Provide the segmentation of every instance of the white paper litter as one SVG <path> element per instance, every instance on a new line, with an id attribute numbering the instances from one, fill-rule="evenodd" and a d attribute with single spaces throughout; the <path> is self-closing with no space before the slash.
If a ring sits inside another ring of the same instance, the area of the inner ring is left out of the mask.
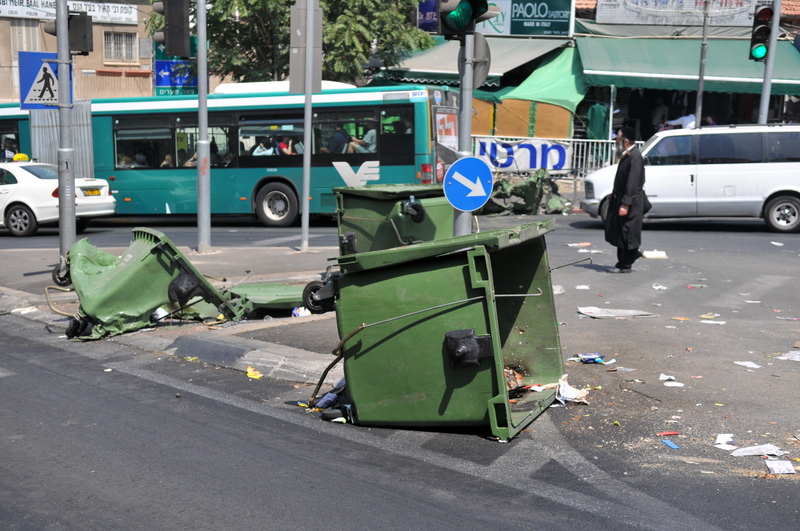
<path id="1" fill-rule="evenodd" d="M 666 286 L 656 283 L 654 283 L 652 287 L 656 290 L 666 290 L 667 288 Z"/>
<path id="2" fill-rule="evenodd" d="M 700 323 L 709 324 L 723 325 L 727 323 L 725 321 L 709 320 L 701 320 Z"/>
<path id="3" fill-rule="evenodd" d="M 733 442 L 733 434 L 718 434 L 713 447 L 720 449 L 728 451 L 736 450 L 738 447 Z"/>
<path id="4" fill-rule="evenodd" d="M 574 287 L 577 290 L 589 290 L 591 286 L 587 285 L 578 285 Z"/>
<path id="5" fill-rule="evenodd" d="M 553 285 L 553 294 L 556 295 L 563 294 L 566 292 L 562 285 Z"/>
<path id="6" fill-rule="evenodd" d="M 754 446 L 740 448 L 730 453 L 730 455 L 735 457 L 744 456 L 759 456 L 768 455 L 781 456 L 790 453 L 781 450 L 776 446 L 772 444 Z"/>
<path id="7" fill-rule="evenodd" d="M 784 246 L 784 244 L 780 242 L 775 241 L 771 241 L 773 242 L 769 242 L 774 246 Z"/>
<path id="8" fill-rule="evenodd" d="M 734 363 L 741 366 L 753 369 L 758 369 L 763 367 L 755 363 L 750 361 L 735 361 Z"/>
<path id="9" fill-rule="evenodd" d="M 666 259 L 668 258 L 665 251 L 651 250 L 653 251 L 644 251 L 642 254 L 643 257 L 647 259 Z"/>
<path id="10" fill-rule="evenodd" d="M 789 351 L 789 352 L 781 354 L 782 355 L 774 359 L 784 360 L 799 361 L 800 361 L 800 351 Z"/>
<path id="11" fill-rule="evenodd" d="M 662 381 L 672 381 L 676 380 L 675 376 L 669 375 L 662 373 L 661 374 L 659 377 L 659 380 Z"/>
<path id="12" fill-rule="evenodd" d="M 567 383 L 567 373 L 559 379 L 557 391 L 556 395 L 556 399 L 563 404 L 569 402 L 588 404 L 586 397 L 588 394 L 589 389 L 578 389 L 572 386 Z"/>
<path id="13" fill-rule="evenodd" d="M 775 474 L 795 474 L 796 472 L 794 467 L 790 461 L 785 461 L 777 460 L 775 461 L 767 460 L 766 463 L 770 473 Z"/>
<path id="14" fill-rule="evenodd" d="M 579 243 L 567 243 L 566 246 L 571 247 L 587 247 L 591 246 L 591 242 L 581 242 Z"/>
<path id="15" fill-rule="evenodd" d="M 604 252 L 602 250 L 596 249 L 580 249 L 576 252 L 581 253 L 601 254 Z"/>
<path id="16" fill-rule="evenodd" d="M 596 307 L 578 307 L 579 314 L 580 313 L 596 319 L 613 318 L 649 317 L 653 317 L 657 314 L 638 310 L 624 309 L 607 309 Z"/>
<path id="17" fill-rule="evenodd" d="M 671 387 L 683 387 L 684 385 L 685 384 L 675 381 L 666 381 L 665 383 L 664 381 L 664 386 Z"/>

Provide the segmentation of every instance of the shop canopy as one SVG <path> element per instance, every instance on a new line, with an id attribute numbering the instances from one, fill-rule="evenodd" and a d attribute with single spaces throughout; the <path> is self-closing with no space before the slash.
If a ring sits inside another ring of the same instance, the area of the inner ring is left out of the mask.
<path id="1" fill-rule="evenodd" d="M 460 43 L 456 41 L 447 41 L 430 49 L 415 53 L 397 67 L 387 68 L 382 73 L 382 77 L 396 82 L 441 85 L 459 85 L 458 60 Z M 489 46 L 491 58 L 489 73 L 483 87 L 500 87 L 502 76 L 514 69 L 538 58 L 557 48 L 565 46 L 569 41 L 561 39 L 523 39 L 503 37 L 485 37 Z"/>
<path id="2" fill-rule="evenodd" d="M 650 38 L 622 38 L 578 37 L 576 41 L 586 81 L 589 85 L 652 89 L 697 91 L 698 85 L 701 44 L 700 39 Z M 749 40 L 713 39 L 708 41 L 703 91 L 712 92 L 743 93 L 761 93 L 765 64 L 748 60 Z M 788 41 L 778 41 L 771 90 L 772 95 L 800 95 L 800 54 Z"/>
<path id="3" fill-rule="evenodd" d="M 577 106 L 583 99 L 588 89 L 583 73 L 580 59 L 575 48 L 566 48 L 558 51 L 553 51 L 531 75 L 519 86 L 502 96 L 501 100 L 512 99 L 526 100 L 547 103 L 562 107 L 574 113 Z"/>

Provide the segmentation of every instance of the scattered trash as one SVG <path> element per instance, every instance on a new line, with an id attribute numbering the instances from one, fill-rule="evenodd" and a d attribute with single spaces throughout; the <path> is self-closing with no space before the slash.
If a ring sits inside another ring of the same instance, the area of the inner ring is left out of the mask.
<path id="1" fill-rule="evenodd" d="M 750 300 L 745 300 L 745 303 L 752 304 L 760 304 L 761 302 L 762 301 Z"/>
<path id="2" fill-rule="evenodd" d="M 621 423 L 618 421 L 614 421 L 613 424 L 615 426 L 621 426 Z"/>
<path id="3" fill-rule="evenodd" d="M 796 321 L 800 320 L 800 318 L 794 317 L 790 317 L 776 316 L 776 320 L 777 319 L 792 321 Z"/>
<path id="4" fill-rule="evenodd" d="M 722 325 L 726 324 L 726 321 L 722 321 L 703 319 L 705 320 L 701 320 L 700 323 L 707 324 L 711 324 Z"/>
<path id="5" fill-rule="evenodd" d="M 686 286 L 688 287 L 686 288 L 690 289 L 707 288 L 708 286 L 704 284 L 690 284 Z"/>
<path id="6" fill-rule="evenodd" d="M 304 317 L 312 315 L 310 311 L 304 307 L 300 306 L 302 307 L 295 307 L 292 311 L 292 317 Z"/>
<path id="7" fill-rule="evenodd" d="M 782 360 L 799 361 L 800 361 L 800 351 L 790 351 L 785 353 L 784 353 L 774 359 Z"/>
<path id="8" fill-rule="evenodd" d="M 715 403 L 714 405 L 718 407 L 722 407 L 725 405 L 721 403 Z"/>
<path id="9" fill-rule="evenodd" d="M 579 361 L 583 363 L 603 363 L 604 357 L 596 353 L 589 353 L 585 354 L 578 354 L 577 356 Z"/>
<path id="10" fill-rule="evenodd" d="M 773 241 L 772 240 L 771 245 L 780 247 L 785 245 L 784 244 L 784 243 Z"/>
<path id="11" fill-rule="evenodd" d="M 688 321 L 691 319 L 684 317 L 673 317 L 670 319 L 674 320 L 681 321 Z"/>
<path id="12" fill-rule="evenodd" d="M 718 434 L 714 444 L 715 447 L 721 449 L 729 451 L 734 450 L 738 448 L 733 442 L 733 434 Z"/>
<path id="13" fill-rule="evenodd" d="M 660 432 L 655 435 L 662 436 L 672 436 L 679 435 L 679 432 L 675 431 L 668 431 L 664 432 Z"/>
<path id="14" fill-rule="evenodd" d="M 774 460 L 767 460 L 766 464 L 771 474 L 795 474 L 796 472 L 794 467 L 790 461 Z"/>
<path id="15" fill-rule="evenodd" d="M 735 457 L 746 456 L 762 456 L 766 455 L 781 456 L 786 455 L 790 452 L 781 451 L 777 446 L 771 444 L 739 448 L 731 453 L 730 455 Z"/>
<path id="16" fill-rule="evenodd" d="M 762 368 L 762 366 L 756 364 L 756 363 L 749 361 L 735 361 L 734 363 L 736 364 L 747 368 L 756 369 Z"/>
<path id="17" fill-rule="evenodd" d="M 672 325 L 666 325 L 665 328 L 668 329 L 672 329 L 677 330 L 677 327 Z"/>
<path id="18" fill-rule="evenodd" d="M 659 375 L 659 380 L 662 381 L 673 381 L 677 379 L 673 376 L 664 374 L 665 373 L 661 373 L 660 377 Z"/>
<path id="19" fill-rule="evenodd" d="M 104 368 L 104 372 L 111 372 L 114 370 L 110 368 L 106 368 L 105 370 Z"/>
<path id="20" fill-rule="evenodd" d="M 247 376 L 252 379 L 261 379 L 264 375 L 254 368 L 255 367 L 248 366 L 247 369 Z"/>
<path id="21" fill-rule="evenodd" d="M 506 382 L 508 390 L 514 390 L 519 388 L 523 386 L 524 382 L 523 376 L 516 370 L 510 367 L 505 367 L 504 369 Z"/>
<path id="22" fill-rule="evenodd" d="M 596 249 L 580 249 L 576 252 L 581 253 L 601 254 L 604 252 L 602 250 Z"/>
<path id="23" fill-rule="evenodd" d="M 654 313 L 637 310 L 623 309 L 605 309 L 591 306 L 589 307 L 578 307 L 578 312 L 584 315 L 597 319 L 611 318 L 618 319 L 622 319 L 638 317 L 656 317 Z"/>
<path id="24" fill-rule="evenodd" d="M 553 285 L 553 294 L 555 295 L 564 294 L 565 292 L 565 288 L 564 290 L 563 286 L 557 285 Z"/>
<path id="25" fill-rule="evenodd" d="M 332 419 L 331 418 L 331 422 L 340 423 L 347 423 L 347 419 L 346 418 L 342 416 L 343 417 L 339 417 Z"/>
<path id="26" fill-rule="evenodd" d="M 587 389 L 580 390 L 567 384 L 567 373 L 559 379 L 556 396 L 556 399 L 563 404 L 570 402 L 588 404 L 587 397 L 589 390 Z"/>
<path id="27" fill-rule="evenodd" d="M 703 376 L 701 375 L 696 375 L 694 376 L 690 376 L 690 378 L 697 379 L 703 378 Z"/>
<path id="28" fill-rule="evenodd" d="M 702 319 L 714 319 L 721 316 L 719 315 L 721 314 L 714 313 L 710 313 L 710 312 L 699 316 L 698 317 Z"/>
<path id="29" fill-rule="evenodd" d="M 684 387 L 684 384 L 676 381 L 666 381 L 665 383 L 664 381 L 664 386 L 671 387 Z"/>
<path id="30" fill-rule="evenodd" d="M 642 257 L 648 259 L 668 259 L 667 255 L 665 251 L 654 250 L 650 251 L 645 251 L 642 253 Z"/>
<path id="31" fill-rule="evenodd" d="M 590 286 L 586 285 L 578 285 L 574 288 L 577 290 L 589 290 L 590 288 Z"/>
<path id="32" fill-rule="evenodd" d="M 656 290 L 664 290 L 668 289 L 667 287 L 657 283 L 654 283 L 652 287 Z"/>
<path id="33" fill-rule="evenodd" d="M 679 446 L 668 439 L 666 439 L 662 440 L 662 444 L 663 443 L 669 447 L 673 449 L 680 449 L 680 446 Z"/>
<path id="34" fill-rule="evenodd" d="M 589 242 L 583 242 L 579 243 L 567 243 L 566 245 L 569 247 L 587 247 L 591 246 L 591 243 Z"/>

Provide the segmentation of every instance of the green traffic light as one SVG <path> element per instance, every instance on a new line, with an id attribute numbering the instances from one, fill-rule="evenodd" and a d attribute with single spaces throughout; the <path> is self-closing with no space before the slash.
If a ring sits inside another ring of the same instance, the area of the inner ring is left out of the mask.
<path id="1" fill-rule="evenodd" d="M 466 0 L 462 0 L 455 9 L 444 17 L 446 25 L 455 31 L 461 30 L 469 26 L 473 18 L 473 8 L 471 3 Z"/>
<path id="2" fill-rule="evenodd" d="M 754 59 L 759 60 L 765 58 L 767 54 L 768 50 L 767 46 L 763 44 L 758 44 L 753 46 L 751 50 L 751 55 Z"/>

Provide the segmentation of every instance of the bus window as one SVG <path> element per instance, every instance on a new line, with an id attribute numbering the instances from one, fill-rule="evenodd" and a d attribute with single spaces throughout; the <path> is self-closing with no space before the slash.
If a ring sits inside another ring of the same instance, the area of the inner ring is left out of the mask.
<path id="1" fill-rule="evenodd" d="M 262 157 L 268 156 L 291 155 L 298 155 L 304 152 L 303 140 L 304 132 L 302 119 L 293 117 L 282 119 L 276 119 L 263 116 L 246 115 L 240 117 L 238 133 L 238 152 L 240 165 L 244 167 L 260 167 L 266 164 Z M 272 166 L 282 166 L 289 161 L 281 160 L 270 160 L 268 164 Z"/>
<path id="2" fill-rule="evenodd" d="M 314 117 L 315 152 L 329 154 L 377 153 L 380 149 L 380 143 L 378 137 L 380 121 L 373 111 L 352 111 L 347 113 L 316 113 Z"/>
<path id="3" fill-rule="evenodd" d="M 158 168 L 171 152 L 171 133 L 170 129 L 152 128 L 146 129 L 128 129 L 115 131 L 115 151 L 117 163 L 117 168 Z"/>

